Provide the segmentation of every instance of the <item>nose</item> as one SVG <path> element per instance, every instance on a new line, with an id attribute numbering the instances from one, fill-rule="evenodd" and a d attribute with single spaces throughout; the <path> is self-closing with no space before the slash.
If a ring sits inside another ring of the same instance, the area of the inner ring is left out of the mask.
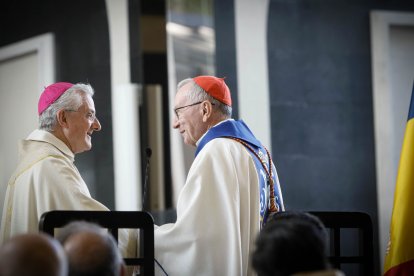
<path id="1" fill-rule="evenodd" d="M 93 121 L 92 127 L 94 131 L 100 131 L 101 129 L 101 125 L 98 119 L 99 118 L 95 118 L 94 123 Z"/>
<path id="2" fill-rule="evenodd" d="M 173 119 L 172 126 L 175 130 L 176 129 L 179 127 L 179 121 L 177 117 L 175 115 Z"/>

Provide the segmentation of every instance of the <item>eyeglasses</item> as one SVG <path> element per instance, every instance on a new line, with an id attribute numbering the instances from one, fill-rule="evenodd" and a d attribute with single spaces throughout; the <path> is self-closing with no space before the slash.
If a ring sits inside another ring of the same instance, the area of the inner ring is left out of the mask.
<path id="1" fill-rule="evenodd" d="M 191 104 L 176 108 L 175 110 L 174 108 L 174 111 L 176 115 L 177 119 L 179 119 L 179 113 L 178 111 L 185 108 L 197 105 L 202 103 L 204 101 L 199 101 L 201 102 L 198 102 Z"/>
<path id="2" fill-rule="evenodd" d="M 86 114 L 86 118 L 91 122 L 94 122 L 97 118 L 95 113 L 91 112 L 87 112 Z M 73 112 L 79 112 L 79 110 L 64 109 L 66 110 L 64 111 Z"/>

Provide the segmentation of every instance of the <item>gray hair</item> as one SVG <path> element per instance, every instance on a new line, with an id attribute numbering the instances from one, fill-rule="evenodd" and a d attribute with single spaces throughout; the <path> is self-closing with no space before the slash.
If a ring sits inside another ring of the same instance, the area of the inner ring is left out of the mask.
<path id="1" fill-rule="evenodd" d="M 69 265 L 69 275 L 96 276 L 94 275 L 107 276 L 114 276 L 118 275 L 121 267 L 124 263 L 116 242 L 112 235 L 105 229 L 94 223 L 85 221 L 73 221 L 62 228 L 57 236 L 57 240 L 64 246 L 70 242 L 72 245 L 72 253 L 67 252 Z M 71 237 L 78 235 L 86 235 L 91 235 L 99 239 L 99 242 L 95 241 L 94 245 L 86 244 L 71 241 Z M 85 247 L 93 248 L 88 253 L 94 253 L 93 256 L 84 254 L 76 254 L 80 252 L 84 252 Z"/>
<path id="2" fill-rule="evenodd" d="M 214 108 L 223 115 L 226 119 L 231 118 L 232 114 L 232 107 L 225 104 L 217 100 L 208 94 L 205 90 L 195 83 L 193 79 L 192 78 L 188 78 L 179 82 L 177 86 L 177 90 L 189 83 L 192 83 L 192 87 L 190 89 L 189 93 L 187 93 L 187 97 L 191 102 L 205 101 L 205 100 L 209 101 L 213 104 L 213 108 Z"/>
<path id="3" fill-rule="evenodd" d="M 68 264 L 64 250 L 60 244 L 53 238 L 43 233 L 25 233 L 14 236 L 3 244 L 0 248 L 0 275 L 4 276 L 23 275 L 63 276 L 68 276 Z"/>
<path id="4" fill-rule="evenodd" d="M 39 129 L 51 132 L 53 131 L 57 123 L 57 112 L 62 109 L 73 110 L 78 110 L 82 103 L 83 97 L 88 96 L 93 97 L 94 91 L 90 84 L 77 83 L 70 88 L 65 92 L 53 103 L 39 115 Z"/>

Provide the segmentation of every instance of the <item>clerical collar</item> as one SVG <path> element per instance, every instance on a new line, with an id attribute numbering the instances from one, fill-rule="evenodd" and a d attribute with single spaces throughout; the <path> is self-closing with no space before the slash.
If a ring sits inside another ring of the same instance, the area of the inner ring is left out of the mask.
<path id="1" fill-rule="evenodd" d="M 211 128 L 215 127 L 225 122 L 229 121 L 233 121 L 235 120 L 231 118 L 229 119 L 228 119 L 221 121 L 215 125 L 209 128 Z M 199 139 L 196 143 L 196 147 L 198 147 L 200 142 L 208 132 L 210 130 L 207 130 Z"/>

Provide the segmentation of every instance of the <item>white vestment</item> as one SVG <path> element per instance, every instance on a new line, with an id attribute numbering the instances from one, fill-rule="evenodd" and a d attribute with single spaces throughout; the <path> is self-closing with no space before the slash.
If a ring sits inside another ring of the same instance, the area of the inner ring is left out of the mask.
<path id="1" fill-rule="evenodd" d="M 19 164 L 8 182 L 3 210 L 0 234 L 0 244 L 16 234 L 32 232 L 38 232 L 39 219 L 44 212 L 54 210 L 86 210 L 109 211 L 107 207 L 92 198 L 86 185 L 74 163 L 74 154 L 62 141 L 49 132 L 41 130 L 34 130 L 27 139 L 20 142 L 19 149 Z M 136 240 L 128 241 L 128 234 L 120 234 L 120 246 L 124 255 L 135 255 L 136 245 Z"/>
<path id="2" fill-rule="evenodd" d="M 191 167 L 185 184 L 178 198 L 177 207 L 177 223 L 163 225 L 155 229 L 155 258 L 161 265 L 168 275 L 222 275 L 227 276 L 250 275 L 254 274 L 250 259 L 250 255 L 260 228 L 260 210 L 259 177 L 252 157 L 243 145 L 233 140 L 225 138 L 216 138 L 207 143 L 196 157 Z M 155 270 L 157 275 L 164 275 L 156 263 Z M 282 208 L 284 204 L 281 198 Z M 274 188 L 280 190 L 279 186 Z"/>

